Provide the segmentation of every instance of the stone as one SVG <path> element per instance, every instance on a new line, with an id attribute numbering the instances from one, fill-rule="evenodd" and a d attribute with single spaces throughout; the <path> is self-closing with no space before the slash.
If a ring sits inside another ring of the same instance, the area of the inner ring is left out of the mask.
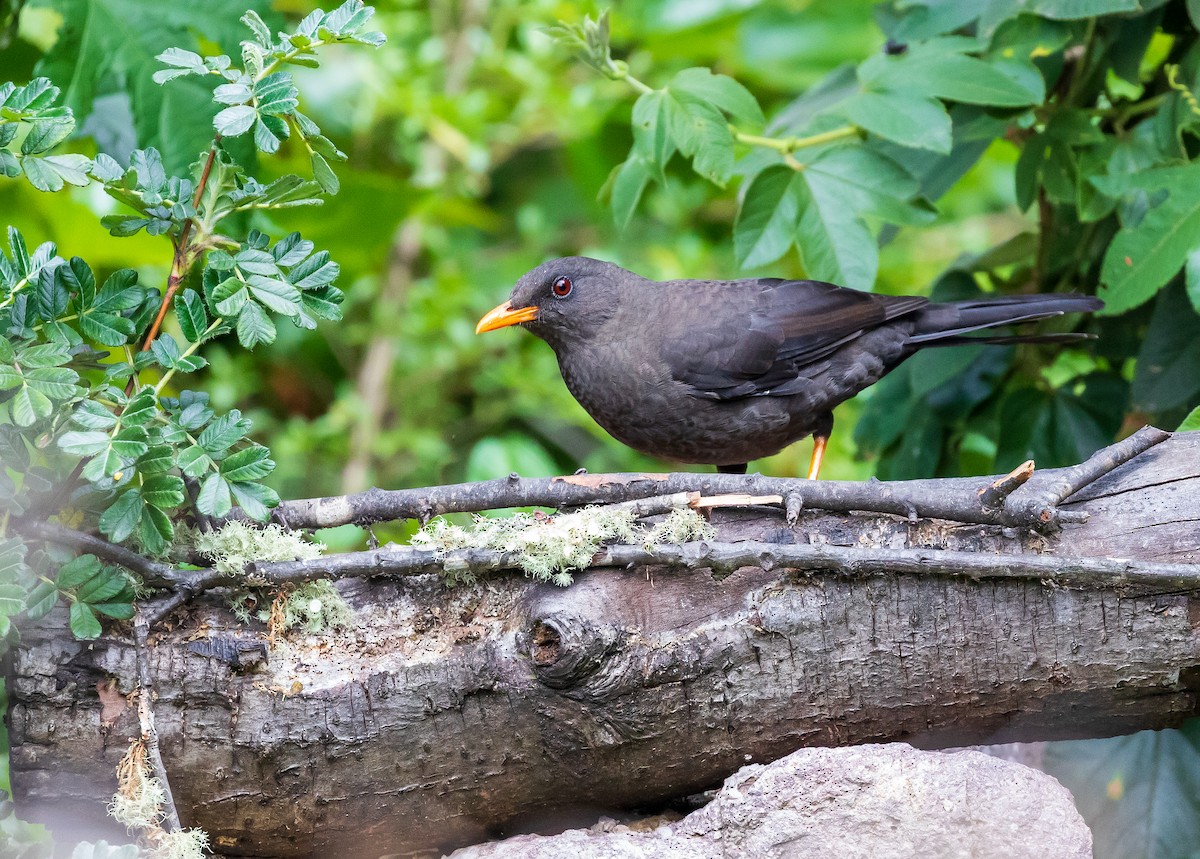
<path id="1" fill-rule="evenodd" d="M 644 832 L 613 824 L 554 835 L 524 835 L 461 849 L 450 855 L 455 859 L 629 859 L 636 857 L 676 859 L 907 859 L 914 857 L 980 859 L 1091 859 L 1091 834 L 1075 807 L 1070 793 L 1052 777 L 1033 769 L 970 750 L 947 753 L 923 751 L 898 743 L 841 748 L 805 748 L 769 765 L 748 765 L 729 778 L 710 804 L 675 822 Z"/>

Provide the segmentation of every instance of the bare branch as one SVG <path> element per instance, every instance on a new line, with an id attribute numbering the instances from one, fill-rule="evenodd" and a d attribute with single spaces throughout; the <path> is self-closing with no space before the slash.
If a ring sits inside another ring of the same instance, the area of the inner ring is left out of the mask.
<path id="1" fill-rule="evenodd" d="M 1171 434 L 1159 429 L 1147 426 L 1120 442 L 1098 451 L 1082 464 L 1053 471 L 1051 479 L 1028 484 L 1019 491 L 1009 496 L 1004 505 L 1006 514 L 1013 522 L 1026 523 L 1041 530 L 1054 530 L 1062 523 L 1073 520 L 1057 507 L 1074 493 L 1154 446 L 1170 438 Z"/>
<path id="2" fill-rule="evenodd" d="M 831 571 L 854 575 L 884 573 L 962 576 L 970 578 L 1029 579 L 1096 589 L 1134 586 L 1152 592 L 1176 592 L 1200 589 L 1200 565 L 1103 558 L 1079 558 L 1048 555 L 996 555 L 959 551 L 776 544 L 751 541 L 728 543 L 702 541 L 675 545 L 638 546 L 618 545 L 601 549 L 592 561 L 591 567 L 667 566 L 730 573 L 742 567 L 807 571 Z M 392 545 L 378 549 L 301 561 L 251 564 L 246 574 L 261 584 L 281 585 L 323 578 L 345 578 L 449 572 L 479 574 L 518 568 L 515 554 L 485 549 L 443 551 Z"/>
<path id="3" fill-rule="evenodd" d="M 44 521 L 14 520 L 14 528 L 24 535 L 95 555 L 101 559 L 123 567 L 141 576 L 146 584 L 154 586 L 169 586 L 188 578 L 187 571 L 179 570 L 169 565 L 146 558 L 131 550 L 98 537 Z"/>
<path id="4" fill-rule="evenodd" d="M 980 496 L 1001 477 L 859 482 L 819 481 L 751 475 L 677 473 L 666 474 L 626 473 L 526 479 L 515 476 L 483 482 L 398 490 L 371 489 L 357 494 L 282 502 L 275 510 L 274 518 L 300 530 L 408 519 L 428 520 L 432 515 L 532 506 L 559 508 L 619 502 L 677 493 L 775 495 L 788 499 L 788 510 L 805 508 L 841 512 L 861 511 L 971 523 L 1042 528 L 1077 519 L 1072 513 L 1056 511 L 1046 518 L 1045 513 L 1078 489 L 1166 438 L 1171 434 L 1148 427 L 1125 440 L 1099 452 L 1081 466 L 1037 472 L 1022 490 L 1020 501 L 1012 495 L 1002 510 L 986 507 Z"/>
<path id="5" fill-rule="evenodd" d="M 136 658 L 139 678 L 138 713 L 142 736 L 154 775 L 160 784 L 164 794 L 163 806 L 164 818 L 161 825 L 168 832 L 177 831 L 182 827 L 160 751 L 153 706 L 156 695 L 149 665 L 148 645 L 149 617 L 139 612 L 133 621 Z"/>

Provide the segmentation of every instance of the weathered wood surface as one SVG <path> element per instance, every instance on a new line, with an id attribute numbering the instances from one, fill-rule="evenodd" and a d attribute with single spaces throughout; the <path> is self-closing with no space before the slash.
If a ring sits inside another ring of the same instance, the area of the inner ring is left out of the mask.
<path id="1" fill-rule="evenodd" d="M 701 571 L 594 571 L 564 591 L 511 576 L 448 591 L 431 577 L 357 583 L 347 589 L 357 610 L 354 630 L 325 638 L 285 642 L 266 657 L 262 631 L 242 629 L 216 601 L 200 605 L 162 638 L 152 652 L 162 748 L 184 824 L 206 828 L 219 851 L 256 856 L 370 856 L 446 849 L 526 827 L 560 828 L 606 810 L 654 803 L 713 786 L 748 761 L 771 761 L 801 746 L 904 740 L 926 747 L 1107 735 L 1175 724 L 1200 710 L 1200 595 L 1058 588 L 1031 581 L 871 575 L 853 578 L 745 568 L 720 582 Z M 885 516 L 806 514 L 790 528 L 777 510 L 725 514 L 720 538 L 1105 556 L 1200 563 L 1200 433 L 1176 436 L 1108 475 L 1071 502 L 1092 517 L 1054 537 Z M 113 637 L 86 644 L 62 639 L 63 618 L 54 618 L 25 634 L 10 671 L 13 786 L 24 816 L 90 826 L 115 788 L 113 769 L 137 727 L 134 710 L 98 687 L 113 682 L 122 694 L 136 688 L 132 643 Z"/>

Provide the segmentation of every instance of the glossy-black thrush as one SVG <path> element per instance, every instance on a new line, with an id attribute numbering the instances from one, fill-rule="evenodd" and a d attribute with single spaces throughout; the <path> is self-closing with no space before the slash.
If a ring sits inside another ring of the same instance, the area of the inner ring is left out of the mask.
<path id="1" fill-rule="evenodd" d="M 613 264 L 581 256 L 547 261 L 520 278 L 508 301 L 480 319 L 477 334 L 518 323 L 553 347 L 567 387 L 584 408 L 612 437 L 643 453 L 669 460 L 716 465 L 720 471 L 742 473 L 749 461 L 775 453 L 800 438 L 813 434 L 815 443 L 808 477 L 816 479 L 832 427 L 834 407 L 865 389 L 922 348 L 976 343 L 1059 342 L 1087 337 L 1083 334 L 977 335 L 985 329 L 1102 308 L 1100 299 L 1077 294 L 1028 295 L 939 303 L 921 297 L 872 294 L 817 281 L 758 278 L 729 281 L 693 280 L 652 281 Z"/>

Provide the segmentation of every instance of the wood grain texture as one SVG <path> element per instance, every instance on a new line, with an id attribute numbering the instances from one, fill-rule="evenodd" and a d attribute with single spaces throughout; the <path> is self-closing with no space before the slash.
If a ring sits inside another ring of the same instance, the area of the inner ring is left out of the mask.
<path id="1" fill-rule="evenodd" d="M 206 828 L 219 851 L 256 856 L 362 856 L 446 849 L 525 827 L 559 829 L 606 810 L 651 804 L 713 786 L 748 761 L 770 761 L 802 746 L 902 740 L 926 747 L 1107 735 L 1173 725 L 1200 709 L 1200 597 L 1051 587 L 1036 581 L 872 574 L 845 576 L 745 567 L 721 581 L 702 570 L 631 569 L 584 572 L 570 589 L 556 589 L 510 575 L 448 591 L 432 576 L 342 583 L 356 610 L 354 630 L 323 638 L 297 636 L 267 654 L 261 630 L 240 628 L 214 597 L 183 616 L 151 651 L 162 749 L 183 823 Z M 1094 556 L 1200 563 L 1200 434 L 1179 435 L 1118 469 L 1069 503 L 1091 518 L 1050 537 L 1005 528 L 876 515 L 805 513 L 790 527 L 779 510 L 718 511 L 720 539 Z M 91 828 L 115 787 L 114 767 L 138 725 L 131 706 L 105 726 L 98 683 L 129 693 L 138 682 L 132 643 L 115 635 L 87 644 L 62 639 L 63 617 L 27 629 L 10 668 L 13 786 L 23 815 Z"/>

